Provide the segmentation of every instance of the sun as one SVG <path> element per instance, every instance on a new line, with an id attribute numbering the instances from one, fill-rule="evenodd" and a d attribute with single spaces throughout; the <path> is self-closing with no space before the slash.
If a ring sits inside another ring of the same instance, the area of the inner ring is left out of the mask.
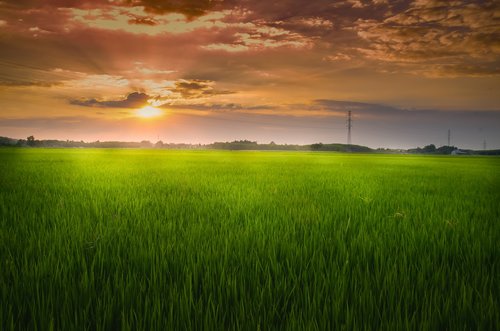
<path id="1" fill-rule="evenodd" d="M 152 106 L 146 106 L 140 109 L 139 109 L 135 112 L 137 116 L 144 118 L 151 118 L 160 116 L 164 113 L 161 110 Z"/>

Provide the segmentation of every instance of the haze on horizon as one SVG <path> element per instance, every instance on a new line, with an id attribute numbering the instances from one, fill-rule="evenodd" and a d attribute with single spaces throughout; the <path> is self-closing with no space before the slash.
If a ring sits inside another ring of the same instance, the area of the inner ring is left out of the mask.
<path id="1" fill-rule="evenodd" d="M 451 144 L 462 148 L 481 149 L 485 140 L 489 149 L 500 148 L 500 5 L 499 1 L 377 0 L 310 1 L 300 0 L 267 1 L 263 0 L 81 0 L 2 0 L 0 4 L 0 136 L 23 138 L 32 135 L 39 139 L 150 141 L 201 143 L 246 139 L 255 141 L 297 144 L 346 142 L 346 112 L 351 109 L 354 117 L 352 143 L 372 147 L 408 148 L 430 144 L 446 145 L 448 128 L 452 133 Z"/>

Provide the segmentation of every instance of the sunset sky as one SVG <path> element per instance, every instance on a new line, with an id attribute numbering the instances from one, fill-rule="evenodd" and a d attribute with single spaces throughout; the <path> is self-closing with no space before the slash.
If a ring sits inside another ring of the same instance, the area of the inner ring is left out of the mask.
<path id="1" fill-rule="evenodd" d="M 23 138 L 33 134 L 37 139 L 151 141 L 202 143 L 245 139 L 268 142 L 300 144 L 346 142 L 346 111 L 353 112 L 352 143 L 374 147 L 407 148 L 431 144 L 446 145 L 448 128 L 452 134 L 451 144 L 463 148 L 482 149 L 486 139 L 488 149 L 500 148 L 500 5 L 498 1 L 356 0 L 333 1 L 329 0 L 184 0 L 2 0 L 0 4 L 0 136 Z"/>

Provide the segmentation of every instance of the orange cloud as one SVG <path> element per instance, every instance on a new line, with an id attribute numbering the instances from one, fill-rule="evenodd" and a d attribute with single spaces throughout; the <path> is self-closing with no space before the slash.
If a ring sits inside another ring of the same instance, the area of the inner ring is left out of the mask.
<path id="1" fill-rule="evenodd" d="M 403 64 L 400 68 L 409 72 L 439 76 L 496 75 L 500 74 L 500 47 L 497 22 L 495 11 L 500 7 L 489 0 L 478 4 L 471 4 L 467 1 L 414 1 L 408 9 L 381 21 L 373 20 L 357 20 L 356 29 L 358 36 L 369 43 L 369 47 L 359 47 L 358 51 L 370 59 Z"/>
<path id="2" fill-rule="evenodd" d="M 127 95 L 124 99 L 116 100 L 95 100 L 97 99 L 70 100 L 70 104 L 80 106 L 88 107 L 111 108 L 136 108 L 141 107 L 147 104 L 148 99 L 150 98 L 147 94 L 138 92 L 134 92 Z"/>

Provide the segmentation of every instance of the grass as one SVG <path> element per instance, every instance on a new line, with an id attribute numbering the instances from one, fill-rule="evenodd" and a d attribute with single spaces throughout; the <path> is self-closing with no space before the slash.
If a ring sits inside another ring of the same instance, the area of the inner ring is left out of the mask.
<path id="1" fill-rule="evenodd" d="M 5 330 L 47 329 L 68 330 L 177 330 L 208 329 L 373 330 L 500 330 L 500 267 L 500 159 L 483 157 L 444 157 L 369 155 L 318 153 L 122 150 L 0 149 L 0 329 Z"/>

